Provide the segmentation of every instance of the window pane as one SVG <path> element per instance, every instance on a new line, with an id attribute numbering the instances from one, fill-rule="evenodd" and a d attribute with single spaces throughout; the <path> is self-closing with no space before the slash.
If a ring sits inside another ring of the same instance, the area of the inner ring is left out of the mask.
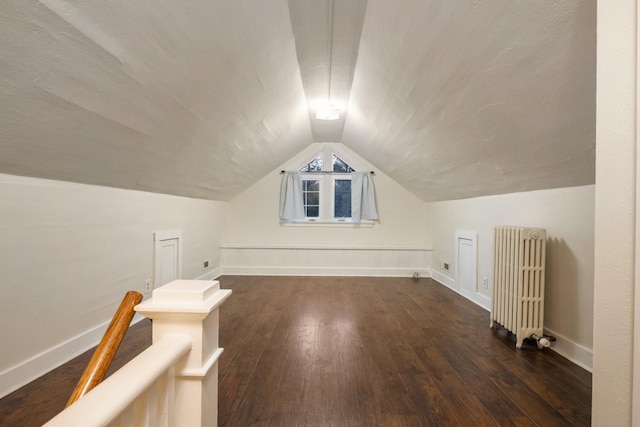
<path id="1" fill-rule="evenodd" d="M 301 172 L 317 172 L 322 171 L 323 157 L 321 153 L 320 155 L 307 164 L 298 170 Z"/>
<path id="2" fill-rule="evenodd" d="M 333 166 L 332 170 L 335 172 L 345 172 L 349 173 L 355 171 L 354 169 L 341 159 L 334 153 L 332 156 L 332 166 Z"/>
<path id="3" fill-rule="evenodd" d="M 317 180 L 308 180 L 310 181 L 305 181 L 307 184 L 307 191 L 313 191 L 318 192 L 319 190 L 319 181 Z"/>
<path id="4" fill-rule="evenodd" d="M 306 204 L 309 205 L 319 205 L 319 193 L 315 193 L 309 192 L 311 193 L 307 193 L 307 197 Z"/>
<path id="5" fill-rule="evenodd" d="M 351 218 L 351 180 L 335 180 L 334 195 L 334 217 L 339 218 Z"/>
<path id="6" fill-rule="evenodd" d="M 336 192 L 348 192 L 350 195 L 351 187 L 351 180 L 336 180 L 335 182 L 335 186 Z"/>
<path id="7" fill-rule="evenodd" d="M 317 206 L 314 207 L 310 206 L 308 207 L 306 207 L 306 216 L 309 217 L 319 217 L 319 207 Z"/>

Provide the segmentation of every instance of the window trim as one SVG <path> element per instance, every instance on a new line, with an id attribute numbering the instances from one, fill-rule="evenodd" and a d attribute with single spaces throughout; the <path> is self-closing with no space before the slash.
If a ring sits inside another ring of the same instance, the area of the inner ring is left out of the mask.
<path id="1" fill-rule="evenodd" d="M 359 222 L 355 222 L 352 220 L 343 220 L 323 221 L 311 219 L 310 220 L 304 219 L 306 220 L 292 221 L 280 221 L 280 225 L 286 227 L 315 227 L 320 228 L 324 227 L 329 228 L 334 227 L 341 228 L 339 227 L 352 228 L 373 228 L 376 222 L 371 220 L 362 220 Z"/>

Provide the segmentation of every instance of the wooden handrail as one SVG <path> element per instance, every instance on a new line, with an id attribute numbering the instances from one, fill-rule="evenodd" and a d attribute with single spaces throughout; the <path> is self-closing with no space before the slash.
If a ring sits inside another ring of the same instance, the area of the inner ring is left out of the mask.
<path id="1" fill-rule="evenodd" d="M 129 290 L 123 299 L 108 328 L 95 351 L 84 372 L 77 384 L 66 405 L 66 408 L 79 399 L 100 383 L 103 379 L 118 349 L 121 342 L 124 337 L 134 315 L 134 307 L 142 300 L 143 296 L 138 292 Z"/>

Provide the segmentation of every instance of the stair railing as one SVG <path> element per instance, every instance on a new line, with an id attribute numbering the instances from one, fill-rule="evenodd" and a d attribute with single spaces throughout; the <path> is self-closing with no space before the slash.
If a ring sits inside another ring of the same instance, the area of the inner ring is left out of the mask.
<path id="1" fill-rule="evenodd" d="M 95 351 L 84 372 L 67 402 L 66 407 L 71 405 L 100 383 L 102 382 L 111 363 L 126 333 L 135 313 L 134 307 L 141 302 L 143 297 L 141 293 L 133 291 L 128 291 L 123 299 L 112 320 Z"/>
<path id="2" fill-rule="evenodd" d="M 219 307 L 231 295 L 231 290 L 220 289 L 219 281 L 191 280 L 177 280 L 154 290 L 152 298 L 135 306 L 135 311 L 153 320 L 152 327 L 153 341 L 152 345 L 76 402 L 47 423 L 45 427 L 91 426 L 205 427 L 217 425 L 218 361 L 223 351 L 219 346 Z"/>

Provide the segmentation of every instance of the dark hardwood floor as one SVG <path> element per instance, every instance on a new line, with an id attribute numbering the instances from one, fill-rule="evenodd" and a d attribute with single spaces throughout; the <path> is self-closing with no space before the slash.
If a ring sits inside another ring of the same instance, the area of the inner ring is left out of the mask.
<path id="1" fill-rule="evenodd" d="M 225 276 L 220 279 L 223 288 L 233 289 L 234 293 L 221 308 L 221 344 L 225 349 L 219 364 L 219 425 L 232 427 L 253 426 L 525 426 L 590 426 L 591 398 L 591 374 L 549 350 L 540 351 L 533 345 L 516 351 L 514 338 L 502 330 L 490 330 L 488 313 L 455 293 L 429 279 L 317 277 L 261 277 Z M 61 410 L 89 358 L 89 352 L 0 400 L 0 425 L 27 427 L 40 425 Z M 117 357 L 115 369 L 150 344 L 150 326 L 147 320 L 132 327 Z"/>

